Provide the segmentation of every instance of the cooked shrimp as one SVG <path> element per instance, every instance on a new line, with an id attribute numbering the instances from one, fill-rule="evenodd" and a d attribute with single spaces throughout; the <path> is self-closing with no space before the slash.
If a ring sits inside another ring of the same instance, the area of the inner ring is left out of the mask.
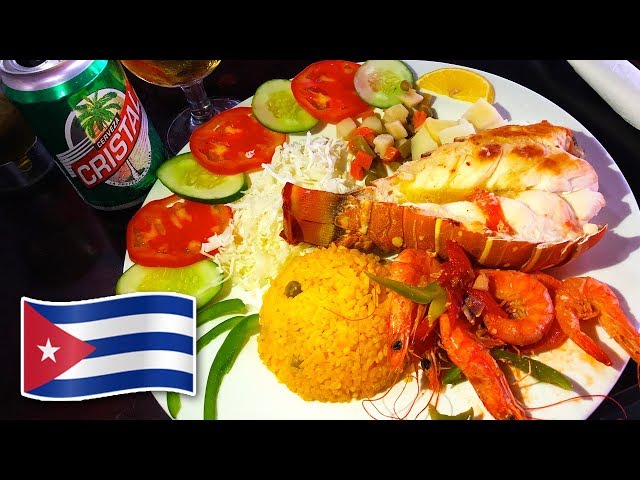
<path id="1" fill-rule="evenodd" d="M 527 345 L 519 351 L 526 355 L 537 354 L 557 348 L 565 342 L 568 337 L 566 333 L 561 328 L 558 321 L 554 318 L 548 331 L 540 340 L 532 344 Z"/>
<path id="2" fill-rule="evenodd" d="M 561 328 L 555 317 L 549 329 L 542 339 L 521 349 L 521 353 L 528 355 L 541 353 L 547 351 L 557 348 L 565 342 L 568 337 Z M 562 280 L 545 273 L 537 271 L 531 274 L 546 287 L 555 305 L 555 297 L 557 289 L 562 285 Z"/>
<path id="3" fill-rule="evenodd" d="M 394 292 L 389 292 L 392 300 L 389 318 L 388 339 L 389 349 L 388 358 L 391 368 L 397 371 L 402 369 L 408 351 L 410 336 L 417 326 L 419 321 L 425 316 L 427 306 L 418 304 L 409 299 Z M 432 281 L 431 274 L 439 271 L 440 265 L 435 257 L 423 250 L 411 249 L 404 249 L 390 266 L 390 278 L 413 286 L 425 286 Z"/>
<path id="4" fill-rule="evenodd" d="M 510 389 L 507 379 L 488 349 L 484 347 L 470 330 L 469 324 L 454 316 L 444 313 L 439 317 L 441 338 L 442 343 L 450 359 L 458 366 L 474 388 L 480 399 L 489 412 L 494 418 L 503 420 L 514 419 L 527 419 L 524 409 L 519 405 Z"/>
<path id="5" fill-rule="evenodd" d="M 409 345 L 409 336 L 416 318 L 424 316 L 426 310 L 424 305 L 420 305 L 401 295 L 391 291 L 389 294 L 392 300 L 388 324 L 388 358 L 391 368 L 396 371 L 403 368 Z M 422 257 L 426 256 L 426 251 L 415 251 L 407 249 L 401 252 L 391 265 L 389 278 L 411 285 L 417 285 L 421 283 L 422 274 L 420 266 Z"/>
<path id="6" fill-rule="evenodd" d="M 532 275 L 510 270 L 492 270 L 487 269 L 479 271 L 489 277 L 489 290 L 506 312 L 506 315 L 502 316 L 489 312 L 484 315 L 483 320 L 490 334 L 510 344 L 520 346 L 534 343 L 542 339 L 549 329 L 554 319 L 554 313 L 553 302 L 546 287 Z"/>
<path id="7" fill-rule="evenodd" d="M 555 294 L 555 292 L 562 284 L 562 280 L 559 279 L 549 274 L 539 271 L 537 271 L 530 274 L 539 281 L 548 289 L 552 299 Z"/>
<path id="8" fill-rule="evenodd" d="M 440 392 L 442 386 L 440 374 L 441 368 L 441 361 L 438 352 L 440 348 L 438 342 L 439 336 L 438 325 L 437 321 L 430 325 L 428 320 L 425 316 L 419 324 L 416 329 L 411 340 L 410 353 L 415 357 L 419 359 L 420 366 L 424 371 L 430 387 L 434 391 Z"/>
<path id="9" fill-rule="evenodd" d="M 606 365 L 612 365 L 610 358 L 600 346 L 580 329 L 580 321 L 596 318 L 606 331 L 636 362 L 640 363 L 640 335 L 632 325 L 622 310 L 615 294 L 610 287 L 603 283 L 590 277 L 576 277 L 563 280 L 562 286 L 556 291 L 556 316 L 563 331 L 583 350 L 597 360 Z"/>

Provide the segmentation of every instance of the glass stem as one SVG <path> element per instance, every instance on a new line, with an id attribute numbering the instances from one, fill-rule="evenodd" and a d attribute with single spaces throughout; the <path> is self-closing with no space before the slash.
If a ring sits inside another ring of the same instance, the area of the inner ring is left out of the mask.
<path id="1" fill-rule="evenodd" d="M 208 97 L 202 82 L 204 81 L 200 80 L 196 82 L 188 85 L 181 86 L 182 89 L 187 99 L 191 113 L 191 121 L 192 125 L 197 126 L 201 125 L 212 117 L 214 113 L 214 109 Z"/>

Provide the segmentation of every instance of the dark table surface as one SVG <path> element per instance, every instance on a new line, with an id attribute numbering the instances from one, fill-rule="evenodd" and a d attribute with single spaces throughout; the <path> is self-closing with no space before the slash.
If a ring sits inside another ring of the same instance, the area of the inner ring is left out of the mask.
<path id="1" fill-rule="evenodd" d="M 98 211 L 84 204 L 59 169 L 54 168 L 32 187 L 13 193 L 0 193 L 0 308 L 3 331 L 0 357 L 3 373 L 0 377 L 0 419 L 169 419 L 150 393 L 129 394 L 80 402 L 41 402 L 20 397 L 20 317 L 19 300 L 23 296 L 52 301 L 69 301 L 113 295 L 115 284 L 122 271 L 125 251 L 125 231 L 127 223 L 138 207 L 112 212 Z M 640 147 L 640 132 L 617 115 L 565 61 L 509 60 L 441 60 L 483 70 L 514 81 L 548 98 L 577 119 L 599 140 L 622 170 L 637 200 L 640 191 L 640 183 L 635 175 Z M 290 61 L 250 60 L 223 60 L 220 67 L 204 81 L 209 94 L 234 97 L 241 100 L 251 96 L 261 83 L 271 78 L 291 78 L 316 59 Z M 163 139 L 173 115 L 187 105 L 180 90 L 151 86 L 135 78 L 130 78 L 151 120 Z M 609 396 L 624 406 L 628 418 L 640 419 L 640 394 L 636 364 L 631 360 Z M 593 414 L 591 419 L 610 419 L 625 418 L 615 402 L 605 400 Z"/>

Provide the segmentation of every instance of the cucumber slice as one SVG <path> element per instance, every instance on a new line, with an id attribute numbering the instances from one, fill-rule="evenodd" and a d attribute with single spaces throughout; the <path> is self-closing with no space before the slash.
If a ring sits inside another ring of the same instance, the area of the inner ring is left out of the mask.
<path id="1" fill-rule="evenodd" d="M 220 204 L 233 202 L 242 196 L 248 187 L 246 175 L 242 173 L 231 175 L 218 175 L 211 172 L 199 164 L 195 158 L 189 151 L 164 162 L 157 170 L 157 176 L 164 185 L 175 194 L 187 199 L 203 203 Z"/>
<path id="2" fill-rule="evenodd" d="M 369 60 L 360 66 L 354 77 L 354 86 L 358 94 L 364 101 L 370 105 L 381 108 L 386 108 L 402 102 L 398 97 L 404 93 L 400 86 L 401 82 L 405 80 L 413 84 L 415 80 L 414 74 L 406 64 L 399 60 Z"/>
<path id="3" fill-rule="evenodd" d="M 200 308 L 209 302 L 221 291 L 224 281 L 224 273 L 215 262 L 206 259 L 188 266 L 176 268 L 162 267 L 147 267 L 135 264 L 124 272 L 116 284 L 116 294 L 121 294 L 137 292 L 175 292 L 194 296 L 196 300 L 196 307 Z"/>
<path id="4" fill-rule="evenodd" d="M 263 83 L 255 92 L 252 102 L 252 110 L 255 117 L 262 125 L 271 130 L 282 133 L 296 133 L 308 131 L 320 122 L 300 106 L 292 92 L 290 80 L 282 79 L 274 79 Z"/>

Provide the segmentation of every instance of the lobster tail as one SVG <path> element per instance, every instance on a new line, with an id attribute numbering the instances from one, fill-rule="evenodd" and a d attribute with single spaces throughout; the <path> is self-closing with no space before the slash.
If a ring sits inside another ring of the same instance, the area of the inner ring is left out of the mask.
<path id="1" fill-rule="evenodd" d="M 301 242 L 306 242 L 316 245 L 327 246 L 346 232 L 334 224 L 333 220 L 340 208 L 341 203 L 345 200 L 343 196 L 327 192 L 301 188 L 287 182 L 282 191 L 283 203 L 283 230 L 280 235 L 289 243 L 295 245 Z"/>
<path id="2" fill-rule="evenodd" d="M 406 247 L 434 251 L 442 258 L 446 259 L 446 241 L 450 239 L 455 241 L 480 265 L 493 268 L 510 268 L 528 272 L 561 265 L 573 260 L 597 243 L 604 236 L 607 226 L 599 227 L 595 232 L 559 242 L 548 242 L 536 243 L 493 236 L 491 231 L 471 231 L 455 220 L 431 216 L 416 207 L 398 205 L 394 203 L 373 201 L 374 193 L 369 187 L 351 193 L 339 194 L 308 189 L 287 183 L 283 190 L 284 227 L 281 236 L 291 244 L 305 242 L 320 246 L 326 246 L 332 243 L 366 251 L 373 250 L 383 254 L 397 253 Z"/>

